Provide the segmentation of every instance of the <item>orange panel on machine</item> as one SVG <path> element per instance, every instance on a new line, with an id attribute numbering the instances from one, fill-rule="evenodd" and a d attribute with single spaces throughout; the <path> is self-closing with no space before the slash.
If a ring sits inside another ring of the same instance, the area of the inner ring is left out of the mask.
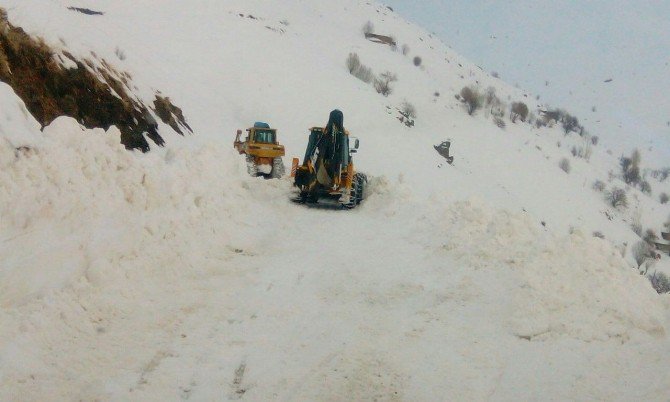
<path id="1" fill-rule="evenodd" d="M 299 158 L 293 158 L 292 160 L 291 177 L 295 177 L 298 168 L 299 162 Z"/>

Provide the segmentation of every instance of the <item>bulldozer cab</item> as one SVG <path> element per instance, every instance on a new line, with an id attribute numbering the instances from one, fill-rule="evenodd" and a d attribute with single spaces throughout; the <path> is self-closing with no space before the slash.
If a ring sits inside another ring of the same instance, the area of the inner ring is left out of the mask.
<path id="1" fill-rule="evenodd" d="M 267 178 L 280 178 L 284 173 L 284 167 L 282 158 L 285 154 L 285 149 L 283 145 L 279 144 L 277 137 L 277 130 L 270 127 L 269 124 L 261 122 L 255 122 L 252 127 L 246 129 L 247 137 L 241 140 L 242 130 L 238 130 L 233 147 L 241 154 L 246 155 L 247 166 L 247 170 L 250 175 L 254 177 L 261 175 Z"/>
<path id="2" fill-rule="evenodd" d="M 238 129 L 234 143 L 234 146 L 240 154 L 246 154 L 256 157 L 255 164 L 270 164 L 269 159 L 284 156 L 285 152 L 284 147 L 279 144 L 277 137 L 277 130 L 272 128 L 267 123 L 257 122 L 251 127 L 246 129 L 247 135 L 244 139 L 241 138 L 243 131 Z M 257 158 L 264 158 L 262 160 Z"/>
<path id="3" fill-rule="evenodd" d="M 277 142 L 276 129 L 264 128 L 254 127 L 247 130 L 249 133 L 249 142 L 255 143 L 270 144 L 276 144 Z"/>

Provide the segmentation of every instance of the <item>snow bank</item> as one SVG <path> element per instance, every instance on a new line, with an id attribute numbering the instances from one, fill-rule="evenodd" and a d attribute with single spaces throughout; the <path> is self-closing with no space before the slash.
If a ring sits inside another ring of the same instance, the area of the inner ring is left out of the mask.
<path id="1" fill-rule="evenodd" d="M 164 240 L 171 237 L 198 238 L 203 234 L 194 232 L 224 226 L 230 229 L 246 217 L 244 199 L 249 197 L 250 188 L 237 160 L 221 156 L 233 151 L 215 146 L 193 150 L 164 150 L 144 155 L 126 151 L 119 141 L 118 131 L 85 130 L 73 119 L 61 117 L 45 128 L 43 141 L 34 142 L 30 150 L 18 151 L 6 141 L 0 143 L 0 216 L 3 244 L 0 248 L 0 305 L 7 306 L 25 302 L 46 289 L 60 289 L 87 270 L 96 271 L 100 258 L 108 260 L 112 267 L 120 260 L 129 256 L 152 254 L 148 249 L 154 249 L 159 254 L 170 247 Z M 277 184 L 260 188 L 284 192 Z M 155 265 L 155 261 L 144 261 L 147 266 Z M 101 272 L 92 275 L 100 278 Z"/>
<path id="2" fill-rule="evenodd" d="M 288 182 L 247 178 L 243 160 L 226 155 L 234 151 L 214 145 L 192 149 L 163 149 L 146 154 L 126 151 L 118 142 L 117 131 L 85 130 L 71 118 L 59 118 L 46 128 L 41 139 L 34 142 L 29 150 L 19 152 L 7 141 L 0 140 L 0 400 L 11 400 L 21 394 L 24 399 L 41 400 L 47 395 L 55 399 L 84 399 L 110 391 L 104 381 L 124 383 L 129 371 L 138 376 L 155 352 L 154 347 L 165 341 L 174 322 L 203 303 L 203 290 L 210 279 L 224 276 L 237 267 L 229 261 L 254 255 L 273 246 L 258 228 L 277 228 L 283 210 L 288 208 Z M 78 385 L 72 385 L 71 378 L 78 378 Z"/>
<path id="3" fill-rule="evenodd" d="M 664 335 L 664 308 L 661 300 L 651 289 L 646 279 L 625 263 L 618 251 L 605 241 L 578 232 L 566 237 L 557 237 L 545 231 L 525 214 L 517 214 L 491 208 L 476 199 L 451 205 L 438 221 L 446 239 L 442 248 L 459 261 L 478 270 L 491 271 L 492 280 L 502 274 L 513 285 L 507 289 L 510 315 L 509 324 L 512 332 L 521 338 L 532 340 L 566 336 L 587 341 L 605 340 L 615 338 L 625 342 L 639 331 L 656 336 Z"/>

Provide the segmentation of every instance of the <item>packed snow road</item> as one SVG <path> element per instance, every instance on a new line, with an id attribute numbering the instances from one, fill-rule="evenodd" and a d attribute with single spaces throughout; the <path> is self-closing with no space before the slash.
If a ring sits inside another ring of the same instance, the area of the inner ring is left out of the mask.
<path id="1" fill-rule="evenodd" d="M 86 135 L 65 125 L 37 151 L 17 158 L 13 149 L 2 147 L 4 200 L 0 280 L 0 400 L 8 400 L 378 400 L 501 400 L 524 399 L 662 400 L 667 398 L 668 374 L 667 307 L 604 241 L 579 234 L 557 239 L 526 216 L 497 211 L 476 200 L 447 205 L 438 194 L 428 199 L 414 195 L 401 179 L 373 178 L 367 200 L 352 212 L 292 204 L 290 180 L 265 180 L 246 177 L 243 164 L 217 148 L 158 152 L 143 156 L 126 153 L 111 136 Z"/>

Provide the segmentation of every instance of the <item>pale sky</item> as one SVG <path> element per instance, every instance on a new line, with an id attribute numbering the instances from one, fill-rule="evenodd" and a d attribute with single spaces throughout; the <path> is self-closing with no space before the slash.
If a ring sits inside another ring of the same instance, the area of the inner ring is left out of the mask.
<path id="1" fill-rule="evenodd" d="M 618 153 L 638 146 L 654 165 L 670 166 L 670 27 L 670 0 L 646 1 L 595 0 L 589 1 L 507 0 L 457 0 L 385 0 L 397 13 L 434 33 L 459 53 L 489 71 L 497 71 L 503 80 L 540 95 L 542 100 L 552 106 L 563 108 L 576 115 L 591 133 L 600 137 L 607 147 Z"/>

